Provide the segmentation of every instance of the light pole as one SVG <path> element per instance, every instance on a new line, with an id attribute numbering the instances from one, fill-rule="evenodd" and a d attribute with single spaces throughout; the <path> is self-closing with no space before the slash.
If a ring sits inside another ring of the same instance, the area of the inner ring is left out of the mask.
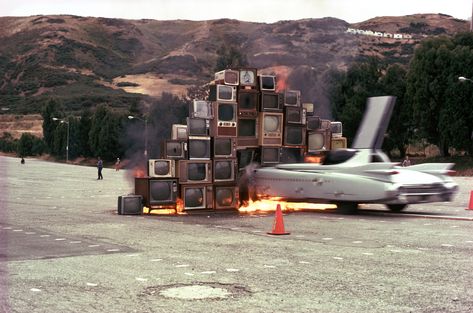
<path id="1" fill-rule="evenodd" d="M 145 143 L 144 152 L 144 156 L 147 157 L 147 140 L 148 135 L 147 126 L 147 118 L 142 119 L 142 118 L 137 117 L 129 115 L 128 118 L 128 119 L 132 120 L 133 119 L 137 119 L 143 121 L 145 125 Z"/>
<path id="2" fill-rule="evenodd" d="M 66 124 L 67 126 L 67 131 L 66 148 L 66 163 L 68 163 L 69 145 L 69 123 L 68 121 L 64 119 L 61 119 L 54 117 L 51 119 L 55 121 L 60 121 L 61 124 Z"/>
<path id="3" fill-rule="evenodd" d="M 473 80 L 462 76 L 458 77 L 458 80 L 462 82 L 466 81 L 473 82 Z"/>

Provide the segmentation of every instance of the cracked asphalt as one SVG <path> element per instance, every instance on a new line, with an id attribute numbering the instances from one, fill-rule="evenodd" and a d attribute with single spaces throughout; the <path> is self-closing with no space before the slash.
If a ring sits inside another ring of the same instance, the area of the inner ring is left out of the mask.
<path id="1" fill-rule="evenodd" d="M 285 227 L 292 234 L 285 236 L 267 236 L 273 224 L 274 214 L 206 214 L 175 216 L 125 216 L 116 214 L 117 196 L 133 192 L 133 183 L 127 172 L 104 169 L 104 180 L 96 181 L 96 168 L 54 163 L 30 159 L 22 166 L 17 158 L 0 157 L 0 204 L 0 312 L 226 312 L 473 312 L 473 211 L 466 210 L 473 185 L 472 177 L 455 177 L 460 186 L 460 192 L 452 203 L 419 204 L 409 207 L 405 214 L 390 214 L 380 205 L 365 205 L 357 216 L 336 215 L 333 211 L 295 212 L 284 215 Z M 177 292 L 202 292 L 191 297 L 168 296 Z M 212 298 L 213 290 L 221 293 Z"/>

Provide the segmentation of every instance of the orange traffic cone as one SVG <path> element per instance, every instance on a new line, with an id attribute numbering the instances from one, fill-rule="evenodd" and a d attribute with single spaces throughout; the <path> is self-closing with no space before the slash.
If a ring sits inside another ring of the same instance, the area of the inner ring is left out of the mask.
<path id="1" fill-rule="evenodd" d="M 291 234 L 289 232 L 285 232 L 283 218 L 282 212 L 280 204 L 278 204 L 275 213 L 275 220 L 274 220 L 272 232 L 268 232 L 268 234 L 275 235 L 287 235 Z"/>
<path id="2" fill-rule="evenodd" d="M 472 190 L 470 194 L 469 207 L 464 210 L 473 210 L 473 192 Z"/>

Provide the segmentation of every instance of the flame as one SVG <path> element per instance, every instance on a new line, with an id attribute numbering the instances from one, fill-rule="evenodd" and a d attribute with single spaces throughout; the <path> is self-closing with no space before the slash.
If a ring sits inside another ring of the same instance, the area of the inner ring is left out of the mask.
<path id="1" fill-rule="evenodd" d="M 276 75 L 277 84 L 276 88 L 276 92 L 281 92 L 288 88 L 289 87 L 287 82 L 288 76 L 288 70 L 286 69 L 279 69 L 278 73 Z"/>
<path id="2" fill-rule="evenodd" d="M 146 170 L 142 169 L 144 168 L 137 167 L 135 169 L 134 167 L 133 174 L 135 178 L 142 178 L 146 177 Z"/>
<path id="3" fill-rule="evenodd" d="M 308 163 L 321 163 L 323 159 L 323 156 L 306 155 L 304 159 L 305 162 Z"/>
<path id="4" fill-rule="evenodd" d="M 143 210 L 143 214 L 164 215 L 184 215 L 188 214 L 184 211 L 184 202 L 182 199 L 178 198 L 175 205 L 163 206 L 148 208 L 150 207 L 144 207 Z"/>
<path id="5" fill-rule="evenodd" d="M 247 204 L 239 208 L 239 213 L 247 213 L 268 212 L 272 212 L 276 210 L 278 203 L 281 207 L 281 211 L 291 211 L 314 210 L 321 210 L 332 209 L 336 208 L 336 205 L 330 204 L 312 203 L 294 202 L 290 202 L 282 201 L 281 198 L 275 197 L 271 197 L 273 198 L 262 200 L 254 201 L 250 200 Z"/>

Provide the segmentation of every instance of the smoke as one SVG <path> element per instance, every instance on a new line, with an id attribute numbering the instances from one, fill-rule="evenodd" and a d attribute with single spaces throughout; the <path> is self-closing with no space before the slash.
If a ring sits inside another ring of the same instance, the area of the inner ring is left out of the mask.
<path id="1" fill-rule="evenodd" d="M 129 173 L 129 178 L 132 182 L 136 176 L 147 176 L 148 159 L 156 159 L 161 158 L 161 150 L 163 142 L 171 139 L 171 134 L 172 124 L 186 124 L 185 118 L 188 114 L 188 101 L 179 98 L 171 94 L 163 93 L 159 99 L 149 99 L 141 104 L 141 111 L 139 115 L 132 115 L 136 118 L 127 121 L 125 129 L 125 134 L 122 139 L 122 144 L 126 149 L 123 163 L 124 167 L 132 170 Z"/>

